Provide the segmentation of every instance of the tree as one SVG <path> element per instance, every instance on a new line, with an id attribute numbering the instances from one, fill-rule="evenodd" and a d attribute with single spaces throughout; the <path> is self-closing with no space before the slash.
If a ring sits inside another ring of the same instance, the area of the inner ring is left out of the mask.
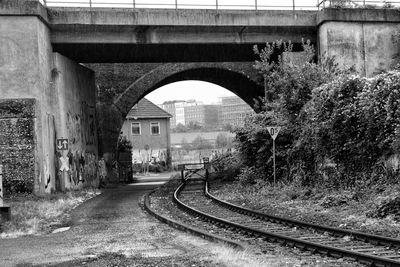
<path id="1" fill-rule="evenodd" d="M 321 164 L 324 160 L 329 159 L 336 165 L 338 170 L 342 170 L 341 184 L 352 185 L 357 178 L 371 175 L 378 161 L 400 153 L 400 100 L 400 71 L 392 71 L 387 73 L 380 74 L 372 78 L 365 78 L 357 76 L 344 77 L 315 89 L 311 99 L 304 109 L 305 124 L 309 129 L 303 128 L 294 153 L 298 153 L 297 158 L 312 160 L 316 164 Z M 312 171 L 312 166 L 308 166 L 308 172 Z"/>
<path id="2" fill-rule="evenodd" d="M 193 148 L 198 150 L 205 149 L 212 149 L 213 147 L 211 143 L 203 137 L 199 135 L 192 141 L 192 146 Z"/>
<path id="3" fill-rule="evenodd" d="M 249 167 L 255 167 L 254 171 L 261 174 L 260 177 L 272 177 L 272 140 L 267 129 L 268 125 L 283 126 L 276 141 L 277 173 L 279 177 L 289 177 L 292 168 L 296 168 L 298 161 L 292 156 L 292 151 L 300 135 L 304 119 L 300 114 L 304 106 L 311 98 L 313 89 L 336 78 L 342 73 L 332 59 L 322 59 L 319 65 L 314 62 L 315 52 L 313 45 L 309 42 L 303 42 L 302 60 L 284 60 L 283 55 L 290 57 L 293 45 L 289 42 L 278 41 L 271 43 L 267 43 L 265 48 L 260 50 L 255 45 L 254 52 L 260 58 L 255 63 L 254 67 L 265 80 L 265 96 L 260 103 L 261 112 L 248 117 L 245 121 L 245 126 L 235 129 L 238 150 L 242 157 L 244 163 Z M 277 59 L 273 61 L 273 55 L 279 54 Z"/>
<path id="4" fill-rule="evenodd" d="M 219 148 L 223 148 L 230 147 L 232 143 L 232 142 L 231 138 L 226 135 L 228 134 L 223 133 L 219 133 L 216 138 L 216 147 Z"/>
<path id="5" fill-rule="evenodd" d="M 182 146 L 182 150 L 183 148 L 186 152 L 187 151 L 191 150 L 192 146 L 191 145 L 184 136 L 181 141 Z"/>
<path id="6" fill-rule="evenodd" d="M 131 141 L 126 138 L 128 137 L 120 135 L 119 138 L 117 146 L 117 150 L 120 152 L 130 152 L 133 147 Z"/>
<path id="7" fill-rule="evenodd" d="M 190 121 L 187 125 L 188 128 L 193 131 L 194 129 L 194 131 L 202 129 L 202 126 L 196 121 Z"/>
<path id="8" fill-rule="evenodd" d="M 189 128 L 188 130 L 188 127 L 187 127 L 181 123 L 178 123 L 174 129 L 173 130 L 174 132 L 181 133 L 188 132 Z"/>
<path id="9" fill-rule="evenodd" d="M 226 124 L 224 125 L 223 126 L 223 130 L 231 132 L 233 132 L 234 127 L 230 124 Z"/>

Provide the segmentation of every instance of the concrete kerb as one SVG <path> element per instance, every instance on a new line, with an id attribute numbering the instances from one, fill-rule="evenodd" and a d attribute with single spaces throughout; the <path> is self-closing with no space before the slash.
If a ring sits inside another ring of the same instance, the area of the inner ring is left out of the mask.
<path id="1" fill-rule="evenodd" d="M 194 228 L 185 224 L 169 218 L 157 213 L 151 209 L 150 204 L 150 195 L 156 191 L 154 190 L 144 196 L 144 206 L 145 210 L 162 222 L 167 224 L 172 227 L 177 229 L 200 237 L 207 240 L 214 242 L 218 242 L 223 243 L 237 249 L 241 250 L 245 250 L 245 246 L 239 242 L 236 242 L 232 240 L 228 239 L 212 234 L 206 232 L 199 229 Z"/>

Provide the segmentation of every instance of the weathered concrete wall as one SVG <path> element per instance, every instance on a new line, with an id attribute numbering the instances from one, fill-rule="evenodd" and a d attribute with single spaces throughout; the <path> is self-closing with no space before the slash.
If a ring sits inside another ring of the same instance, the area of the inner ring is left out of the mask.
<path id="1" fill-rule="evenodd" d="M 34 188 L 35 174 L 35 115 L 35 99 L 8 99 L 6 100 L 0 100 L 0 162 L 3 166 L 3 176 L 4 182 L 3 184 L 6 195 L 10 193 L 19 193 L 32 192 Z"/>
<path id="2" fill-rule="evenodd" d="M 0 142 L 5 149 L 2 154 L 2 162 L 6 162 L 5 177 L 13 177 L 20 180 L 22 176 L 16 173 L 25 173 L 26 187 L 37 193 L 50 192 L 54 190 L 63 188 L 60 181 L 57 177 L 59 164 L 55 146 L 56 138 L 65 133 L 64 137 L 69 137 L 74 130 L 67 130 L 78 124 L 72 125 L 75 118 L 80 120 L 79 130 L 88 132 L 88 128 L 93 129 L 94 135 L 85 136 L 85 144 L 78 142 L 72 145 L 72 149 L 83 151 L 86 163 L 83 169 L 92 176 L 84 178 L 87 184 L 96 184 L 96 178 L 92 178 L 94 164 L 97 159 L 97 134 L 95 120 L 96 91 L 93 72 L 58 55 L 53 54 L 50 39 L 50 31 L 46 24 L 36 16 L 13 16 L 0 16 L 0 99 L 5 110 L 13 105 L 20 107 L 24 112 L 17 112 L 11 117 L 4 112 L 0 114 L 1 123 L 11 127 L 1 127 L 0 132 Z M 26 161 L 16 161 L 21 156 L 19 149 L 26 152 Z M 9 99 L 32 99 L 33 103 L 24 101 L 20 103 Z M 13 134 L 21 137 L 20 141 L 11 138 Z M 26 110 L 33 110 L 33 114 L 26 115 Z M 21 146 L 21 141 L 26 147 Z"/>
<path id="3" fill-rule="evenodd" d="M 83 66 L 78 64 L 59 54 L 55 53 L 54 56 L 55 68 L 52 72 L 56 72 L 55 84 L 58 107 L 56 122 L 57 138 L 68 138 L 69 142 L 69 150 L 60 151 L 57 156 L 67 158 L 69 171 L 57 172 L 61 184 L 55 186 L 63 190 L 80 188 L 84 186 L 97 186 L 99 182 L 97 172 L 98 148 L 96 113 L 96 97 L 97 93 L 93 71 Z M 57 167 L 61 167 L 60 162 Z"/>
<path id="4" fill-rule="evenodd" d="M 400 14 L 394 10 L 361 10 L 329 10 L 319 15 L 318 22 L 318 34 L 319 56 L 334 56 L 339 65 L 345 68 L 354 67 L 356 71 L 362 75 L 371 76 L 389 69 L 398 62 L 399 49 L 400 45 L 397 41 L 395 36 L 399 34 L 400 30 Z"/>
<path id="5" fill-rule="evenodd" d="M 0 91 L 1 99 L 6 99 L 31 98 L 36 99 L 34 118 L 36 117 L 34 128 L 37 137 L 34 141 L 34 148 L 35 160 L 33 165 L 25 165 L 21 172 L 34 173 L 34 190 L 37 192 L 44 191 L 44 183 L 45 179 L 43 175 L 44 171 L 43 165 L 40 159 L 48 152 L 45 142 L 47 135 L 43 126 L 46 122 L 48 105 L 47 101 L 46 94 L 50 88 L 50 83 L 51 77 L 50 72 L 51 58 L 51 49 L 49 29 L 37 17 L 1 16 L 0 19 Z"/>

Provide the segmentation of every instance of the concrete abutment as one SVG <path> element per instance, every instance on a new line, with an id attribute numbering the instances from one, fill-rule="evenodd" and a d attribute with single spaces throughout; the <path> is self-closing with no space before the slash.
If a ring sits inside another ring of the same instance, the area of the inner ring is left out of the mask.
<path id="1" fill-rule="evenodd" d="M 94 72 L 52 51 L 52 46 L 50 40 L 50 29 L 38 16 L 0 16 L 0 124 L 5 127 L 0 128 L 1 161 L 6 192 L 22 192 L 49 193 L 56 190 L 63 190 L 77 188 L 88 185 L 94 185 L 98 184 L 97 171 L 98 145 L 95 107 L 96 103 L 96 89 L 94 79 Z M 69 150 L 59 151 L 56 146 L 56 139 L 61 137 L 70 139 Z M 61 165 L 60 157 L 66 157 L 68 164 L 67 170 L 60 171 Z"/>

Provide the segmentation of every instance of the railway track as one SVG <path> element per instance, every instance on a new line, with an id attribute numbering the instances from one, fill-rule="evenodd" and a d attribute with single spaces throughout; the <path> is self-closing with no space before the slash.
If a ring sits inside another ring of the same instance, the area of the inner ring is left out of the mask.
<path id="1" fill-rule="evenodd" d="M 180 185 L 174 193 L 174 200 L 180 208 L 195 215 L 205 221 L 211 222 L 222 228 L 226 228 L 237 232 L 248 237 L 261 238 L 268 242 L 279 242 L 280 244 L 329 256 L 339 258 L 352 258 L 361 263 L 371 266 L 400 266 L 400 240 L 330 227 L 326 227 L 319 225 L 311 224 L 261 213 L 247 209 L 222 201 L 211 195 L 208 191 L 208 184 L 201 180 L 187 180 L 186 183 Z"/>

